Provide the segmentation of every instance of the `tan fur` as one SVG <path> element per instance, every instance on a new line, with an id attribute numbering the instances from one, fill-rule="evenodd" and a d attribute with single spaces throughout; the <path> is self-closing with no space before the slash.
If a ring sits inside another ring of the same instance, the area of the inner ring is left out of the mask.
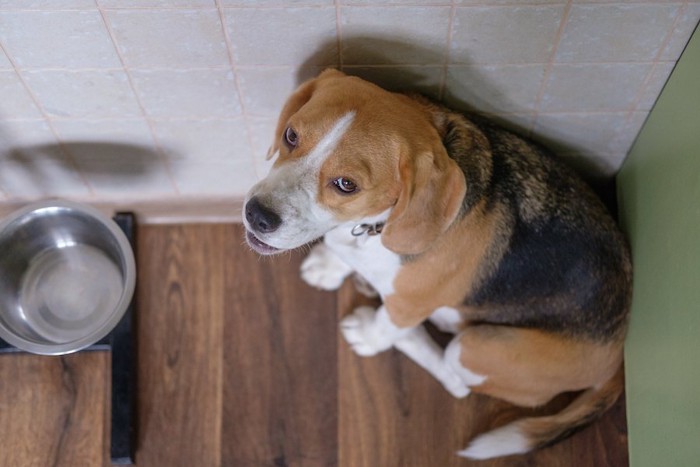
<path id="1" fill-rule="evenodd" d="M 596 321 L 580 318 L 587 308 L 574 308 L 568 290 L 536 297 L 551 310 L 567 312 L 570 327 L 554 332 L 549 321 L 538 324 L 547 331 L 526 324 L 510 325 L 488 313 L 508 313 L 507 305 L 498 310 L 499 294 L 512 289 L 510 280 L 485 301 L 467 301 L 472 293 L 503 264 L 510 264 L 515 272 L 524 270 L 502 260 L 511 247 L 516 222 L 535 225 L 537 220 L 552 214 L 581 233 L 599 229 L 610 242 L 617 242 L 623 272 L 604 283 L 611 289 L 629 291 L 631 280 L 629 257 L 615 226 L 591 191 L 567 172 L 553 170 L 538 148 L 514 135 L 491 131 L 425 99 L 390 93 L 362 80 L 331 70 L 302 85 L 289 99 L 280 116 L 270 156 L 278 152 L 276 166 L 309 154 L 339 119 L 353 111 L 352 125 L 320 168 L 316 202 L 340 221 L 355 221 L 390 211 L 380 239 L 385 248 L 401 255 L 401 266 L 393 282 L 394 292 L 382 298 L 390 320 L 397 328 L 417 327 L 439 307 L 453 307 L 463 314 L 464 326 L 457 338 L 461 347 L 460 364 L 486 380 L 470 390 L 529 407 L 543 405 L 563 391 L 586 390 L 570 406 L 554 416 L 517 421 L 535 448 L 557 439 L 590 420 L 613 404 L 622 389 L 622 350 L 628 302 L 611 300 L 609 309 L 621 308 L 613 326 L 601 319 L 600 329 L 578 332 L 580 326 Z M 503 175 L 518 196 L 496 196 L 485 187 Z M 360 189 L 350 196 L 339 191 L 332 182 L 340 177 L 352 179 Z M 297 148 L 290 148 L 281 142 L 287 127 L 293 128 L 299 137 Z M 549 176 L 565 184 L 554 197 L 552 186 L 543 183 Z M 520 293 L 507 304 L 540 312 L 519 299 Z M 463 303 L 487 303 L 468 307 Z M 536 245 L 549 247 L 544 239 Z"/>
<path id="2" fill-rule="evenodd" d="M 339 219 L 378 214 L 393 206 L 392 212 L 382 235 L 382 241 L 388 248 L 403 254 L 421 254 L 405 262 L 394 282 L 395 293 L 383 300 L 393 323 L 401 327 L 417 326 L 439 306 L 458 307 L 479 276 L 479 271 L 498 261 L 498 256 L 485 258 L 487 251 L 499 251 L 498 229 L 507 221 L 497 208 L 484 215 L 483 205 L 475 207 L 465 216 L 453 224 L 466 189 L 463 176 L 454 161 L 447 156 L 436 128 L 431 120 L 437 118 L 434 109 L 425 102 L 386 92 L 364 81 L 344 79 L 342 83 L 328 78 L 344 76 L 336 71 L 326 71 L 318 78 L 303 85 L 285 105 L 276 134 L 281 135 L 288 124 L 300 134 L 300 142 L 295 154 L 307 154 L 343 114 L 359 106 L 364 110 L 353 121 L 353 133 L 346 136 L 322 167 L 318 202 L 334 212 Z M 475 373 L 487 376 L 487 382 L 475 390 L 524 405 L 540 405 L 562 391 L 584 388 L 604 381 L 584 372 L 593 367 L 602 368 L 603 375 L 612 376 L 609 366 L 619 367 L 619 352 L 611 352 L 610 346 L 571 341 L 544 332 L 504 328 L 501 335 L 485 331 L 488 327 L 468 328 L 463 338 L 465 354 L 473 357 L 464 365 Z M 345 196 L 332 187 L 332 180 L 341 176 L 351 176 L 363 190 L 362 196 Z M 484 144 L 483 136 L 474 128 L 473 151 Z M 290 156 L 285 149 L 277 146 L 281 153 L 276 163 L 283 163 Z M 532 193 L 527 202 L 538 203 L 541 197 Z M 313 94 L 316 106 L 303 107 Z M 334 102 L 333 106 L 324 103 L 324 95 Z M 532 363 L 523 365 L 516 358 Z"/>
<path id="3" fill-rule="evenodd" d="M 415 255 L 423 252 L 435 243 L 439 236 L 448 229 L 458 214 L 466 191 L 466 186 L 463 174 L 455 162 L 447 156 L 443 146 L 438 144 L 430 152 L 416 153 L 407 148 L 401 154 L 399 169 L 401 184 L 400 194 L 384 229 L 382 241 L 385 246 L 395 252 L 406 255 Z M 439 143 L 437 135 L 434 131 L 433 137 Z"/>
<path id="4" fill-rule="evenodd" d="M 564 410 L 556 414 L 544 417 L 532 417 L 519 420 L 517 424 L 528 437 L 532 448 L 539 448 L 547 446 L 567 436 L 588 423 L 594 418 L 609 409 L 616 401 L 624 389 L 624 372 L 622 366 L 619 366 L 617 372 L 600 386 L 589 388 L 581 394 Z"/>
<path id="5" fill-rule="evenodd" d="M 437 308 L 441 306 L 459 307 L 477 276 L 487 250 L 493 243 L 498 226 L 504 220 L 501 212 L 494 210 L 485 215 L 482 203 L 439 238 L 434 244 L 432 248 L 413 260 L 405 262 L 394 282 L 395 294 L 385 298 L 385 305 L 393 322 L 399 327 L 410 327 L 418 325 L 423 321 Z M 429 218 L 423 222 L 432 222 Z"/>
<path id="6" fill-rule="evenodd" d="M 290 98 L 282 111 L 275 134 L 277 140 L 270 152 L 281 151 L 275 164 L 282 164 L 292 158 L 307 154 L 318 142 L 337 119 L 361 105 L 364 111 L 357 114 L 353 122 L 353 131 L 344 138 L 322 167 L 319 179 L 319 204 L 329 209 L 341 220 L 376 214 L 395 206 L 399 202 L 408 206 L 410 199 L 419 198 L 411 210 L 401 209 L 407 215 L 399 221 L 406 229 L 397 228 L 396 236 L 403 238 L 411 223 L 415 229 L 425 229 L 423 222 L 414 222 L 421 203 L 434 211 L 436 219 L 440 218 L 439 230 L 435 221 L 430 228 L 436 236 L 447 228 L 458 212 L 464 189 L 464 181 L 459 169 L 445 152 L 436 129 L 427 117 L 426 110 L 405 96 L 391 94 L 364 81 L 347 79 L 340 83 L 329 78 L 338 77 L 340 73 L 329 69 L 316 79 L 302 85 Z M 332 186 L 332 181 L 339 177 L 350 177 L 361 187 L 362 196 L 346 197 Z M 299 145 L 293 152 L 279 142 L 288 126 L 293 128 L 299 135 Z M 398 175 L 394 169 L 400 163 L 406 168 Z M 415 181 L 427 190 L 414 191 Z M 429 202 L 423 199 L 429 188 L 432 192 Z M 305 106 L 313 94 L 315 106 Z M 415 178 L 417 173 L 429 175 L 428 179 Z M 392 236 L 392 227 L 387 225 L 388 238 Z M 416 232 L 415 238 L 426 237 L 422 232 Z M 439 199 L 433 208 L 429 203 Z M 419 173 L 415 165 L 421 165 Z"/>
<path id="7" fill-rule="evenodd" d="M 371 154 L 392 154 L 396 152 L 395 147 L 398 143 L 392 137 L 381 141 L 373 140 L 361 140 L 354 143 L 347 141 L 342 141 L 336 150 L 334 156 L 329 158 L 321 168 L 320 186 L 318 203 L 333 211 L 339 219 L 351 219 L 361 213 L 368 215 L 376 215 L 386 210 L 395 203 L 400 191 L 400 185 L 397 177 L 387 168 L 380 163 L 374 166 L 367 156 Z M 361 188 L 363 196 L 345 196 L 332 186 L 332 180 L 340 176 L 351 177 Z"/>
<path id="8" fill-rule="evenodd" d="M 281 147 L 280 138 L 284 131 L 287 125 L 288 119 L 302 107 L 310 98 L 316 86 L 317 80 L 313 80 L 305 83 L 296 90 L 288 99 L 280 114 L 275 132 L 275 136 L 273 143 L 268 151 L 266 159 L 270 160 Z"/>
<path id="9" fill-rule="evenodd" d="M 559 393 L 584 389 L 602 384 L 614 376 L 622 361 L 622 342 L 603 345 L 586 341 L 574 340 L 534 329 L 522 329 L 503 326 L 476 325 L 467 327 L 459 339 L 462 349 L 460 361 L 464 367 L 475 373 L 488 376 L 482 385 L 472 387 L 473 391 L 499 398 L 521 406 L 535 407 L 545 404 Z"/>

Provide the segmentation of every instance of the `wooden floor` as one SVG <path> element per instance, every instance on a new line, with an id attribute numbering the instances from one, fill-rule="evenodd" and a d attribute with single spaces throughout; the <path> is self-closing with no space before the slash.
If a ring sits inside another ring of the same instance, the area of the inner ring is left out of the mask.
<path id="1" fill-rule="evenodd" d="M 494 466 L 624 466 L 628 465 L 624 403 L 622 399 L 603 419 L 560 444 L 531 455 L 472 463 L 454 455 L 474 435 L 530 412 L 475 394 L 464 400 L 452 399 L 432 378 L 394 350 L 371 358 L 356 357 L 337 333 L 338 319 L 363 300 L 348 283 L 338 294 L 309 289 L 297 276 L 301 253 L 261 259 L 243 245 L 241 228 L 230 225 L 140 227 L 138 233 L 138 446 L 135 464 L 142 467 L 281 466 L 407 467 Z M 0 467 L 108 466 L 109 356 L 107 352 L 85 352 L 64 357 L 0 355 Z"/>

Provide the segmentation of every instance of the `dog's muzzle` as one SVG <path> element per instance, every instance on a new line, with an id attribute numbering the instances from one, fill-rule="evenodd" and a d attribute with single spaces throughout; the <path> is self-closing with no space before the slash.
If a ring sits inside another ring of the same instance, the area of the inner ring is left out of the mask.
<path id="1" fill-rule="evenodd" d="M 273 211 L 267 208 L 254 196 L 246 204 L 244 210 L 247 228 L 246 231 L 246 239 L 249 245 L 258 253 L 267 255 L 276 253 L 280 251 L 279 249 L 267 244 L 258 238 L 255 234 L 267 234 L 276 231 L 282 223 L 280 216 Z"/>

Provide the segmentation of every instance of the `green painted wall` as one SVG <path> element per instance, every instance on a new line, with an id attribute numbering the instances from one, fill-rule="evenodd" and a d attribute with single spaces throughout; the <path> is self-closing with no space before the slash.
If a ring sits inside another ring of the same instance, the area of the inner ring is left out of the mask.
<path id="1" fill-rule="evenodd" d="M 617 179 L 621 223 L 629 236 L 633 253 L 635 274 L 632 316 L 626 349 L 627 411 L 629 434 L 630 462 L 632 466 L 675 467 L 700 466 L 700 31 L 696 30 L 622 168 Z"/>

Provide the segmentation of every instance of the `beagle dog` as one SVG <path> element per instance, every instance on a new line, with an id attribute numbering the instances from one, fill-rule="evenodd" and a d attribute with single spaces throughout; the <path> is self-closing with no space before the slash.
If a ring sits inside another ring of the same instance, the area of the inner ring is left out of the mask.
<path id="1" fill-rule="evenodd" d="M 391 93 L 361 79 L 329 69 L 296 89 L 282 109 L 269 157 L 277 157 L 268 176 L 253 187 L 247 195 L 243 215 L 248 245 L 260 254 L 269 255 L 296 248 L 323 237 L 303 262 L 300 271 L 305 282 L 322 289 L 336 290 L 350 273 L 357 273 L 379 293 L 383 303 L 378 309 L 359 307 L 341 321 L 341 332 L 356 353 L 366 357 L 394 347 L 428 371 L 456 398 L 479 392 L 528 408 L 543 405 L 563 391 L 583 391 L 570 405 L 555 415 L 522 419 L 475 438 L 459 455 L 480 459 L 526 452 L 563 439 L 611 407 L 623 389 L 623 344 L 631 298 L 631 260 L 626 242 L 602 203 L 578 177 L 547 154 L 542 148 L 488 122 L 471 119 L 418 96 Z M 427 319 L 454 337 L 445 349 L 435 343 L 421 324 Z"/>

